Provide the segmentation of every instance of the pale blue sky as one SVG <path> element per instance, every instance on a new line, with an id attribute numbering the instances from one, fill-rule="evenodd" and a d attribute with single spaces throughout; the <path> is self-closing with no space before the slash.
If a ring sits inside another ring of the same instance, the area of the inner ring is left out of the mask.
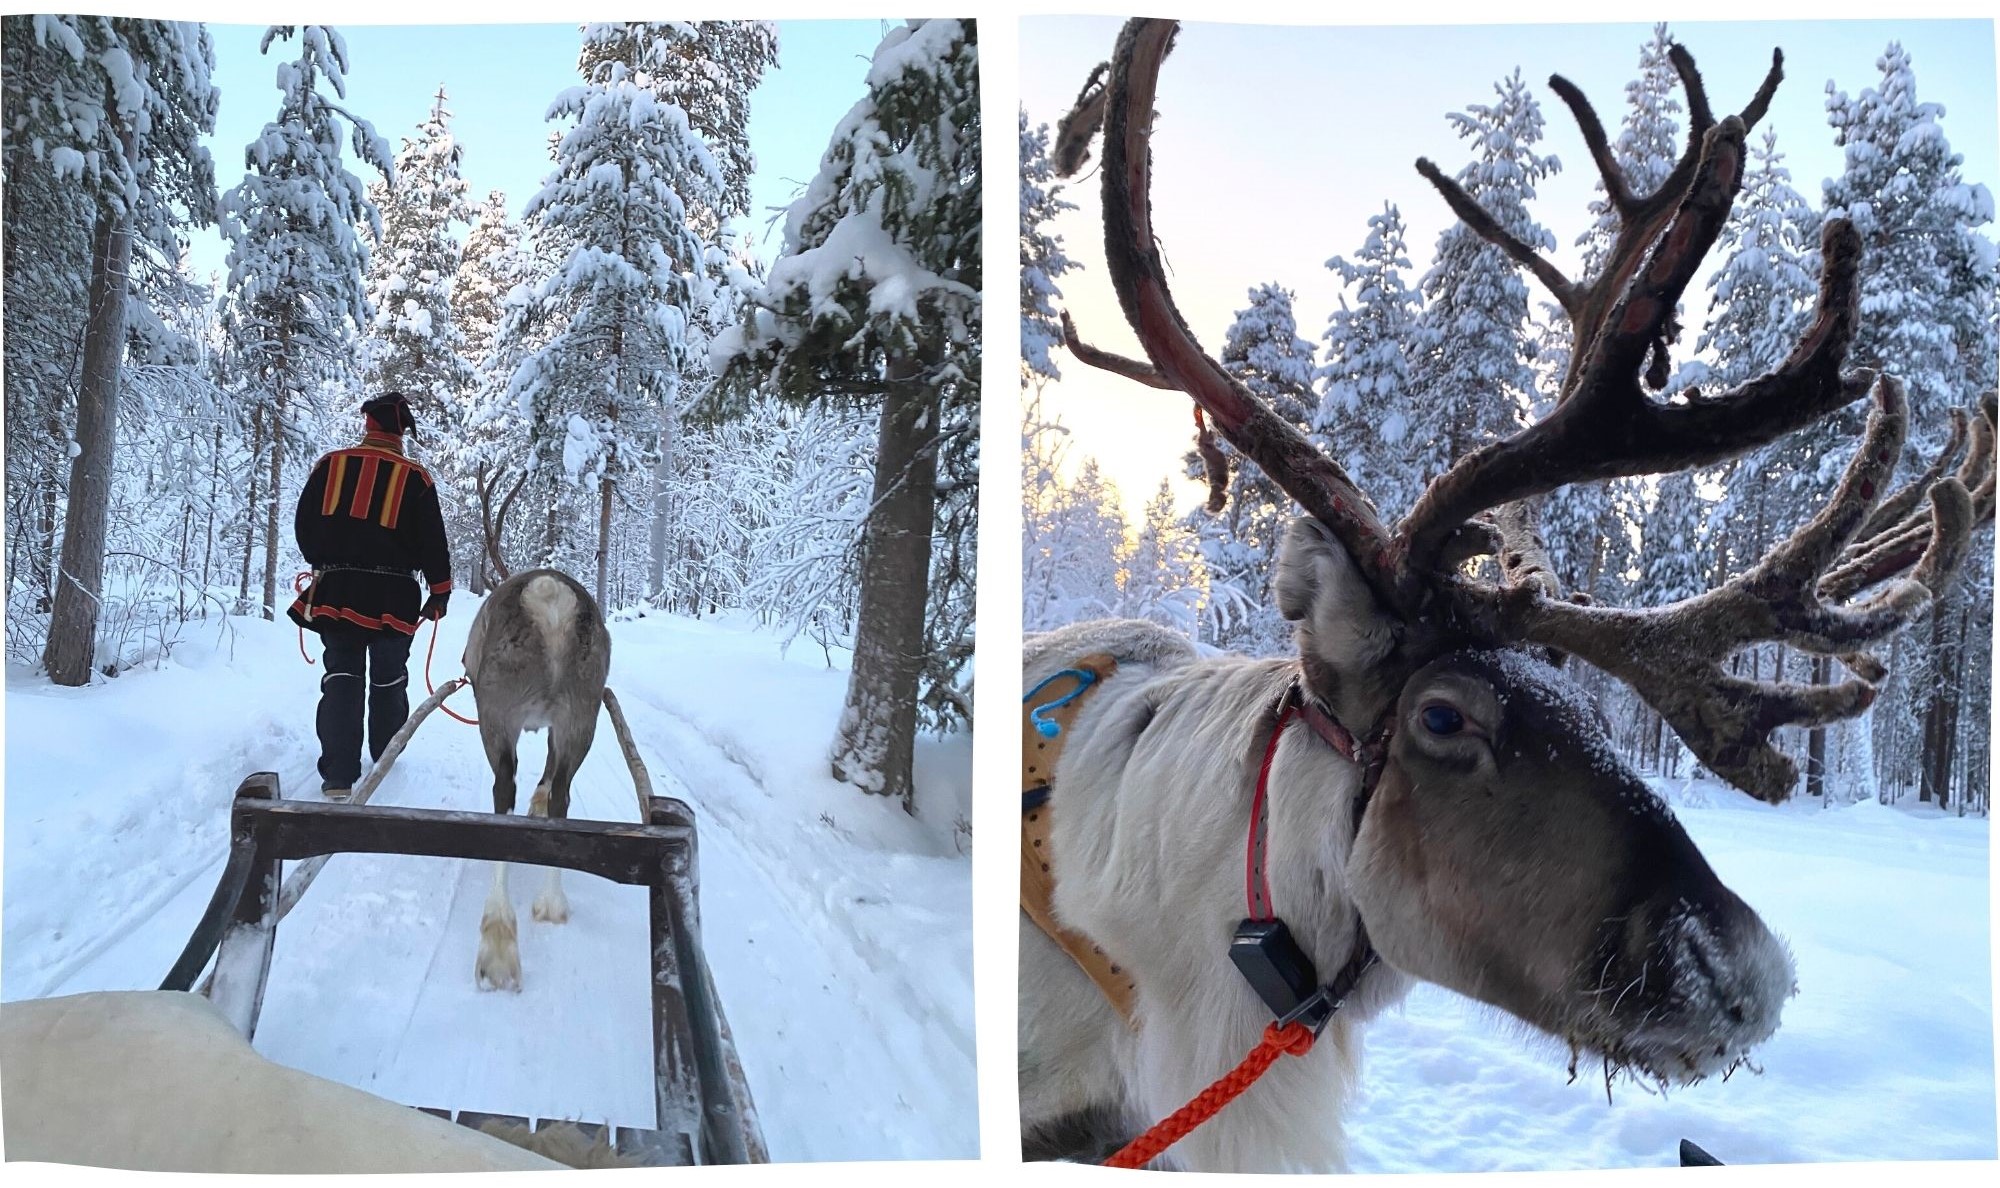
<path id="1" fill-rule="evenodd" d="M 1559 240 L 1558 263 L 1574 265 L 1574 240 L 1587 226 L 1596 172 L 1566 107 L 1545 84 L 1557 72 L 1581 86 L 1614 136 L 1651 22 L 1601 25 L 1296 28 L 1189 23 L 1162 71 L 1155 142 L 1155 219 L 1176 296 L 1199 340 L 1214 353 L 1252 285 L 1274 280 L 1295 291 L 1300 335 L 1318 345 L 1341 287 L 1323 261 L 1356 251 L 1385 198 L 1398 204 L 1408 226 L 1411 286 L 1428 267 L 1438 235 L 1453 221 L 1441 198 L 1413 169 L 1421 155 L 1453 174 L 1471 155 L 1446 122 L 1446 112 L 1493 100 L 1492 84 L 1518 66 L 1542 106 L 1546 130 L 1537 150 L 1559 156 L 1563 172 L 1541 184 L 1531 211 Z M 1879 82 L 1876 60 L 1891 39 L 1900 40 L 1913 57 L 1920 100 L 1944 104 L 1943 129 L 1964 160 L 1964 177 L 2000 191 L 1992 22 L 1964 21 L 1670 22 L 1670 33 L 1693 52 L 1717 113 L 1739 111 L 1760 83 L 1775 45 L 1786 52 L 1785 78 L 1764 126 L 1775 127 L 1796 187 L 1818 206 L 1821 181 L 1843 168 L 1824 110 L 1827 80 L 1852 95 Z M 1043 407 L 1072 428 L 1072 455 L 1095 454 L 1135 515 L 1163 476 L 1172 476 L 1183 508 L 1194 505 L 1202 489 L 1181 479 L 1180 458 L 1191 443 L 1185 400 L 1135 388 L 1060 356 L 1065 381 L 1049 390 Z M 1027 18 L 1021 27 L 1022 99 L 1031 123 L 1056 122 L 1094 64 L 1108 57 L 1121 22 L 1114 18 Z M 1070 254 L 1088 267 L 1064 281 L 1066 299 L 1085 338 L 1126 354 L 1137 353 L 1104 273 L 1095 171 L 1068 191 L 1080 208 L 1057 223 Z M 1690 320 L 1704 316 L 1708 297 L 1698 281 L 1690 290 Z M 1534 301 L 1546 295 L 1530 280 Z"/>
<path id="2" fill-rule="evenodd" d="M 394 148 L 424 120 L 440 83 L 445 87 L 471 199 L 478 204 L 492 188 L 503 190 L 516 217 L 548 172 L 547 135 L 558 126 L 543 119 L 557 93 L 580 82 L 575 66 L 581 39 L 577 23 L 541 25 L 337 26 L 349 49 L 348 110 L 371 121 Z M 781 247 L 782 226 L 771 227 L 768 207 L 785 205 L 814 174 L 839 117 L 864 95 L 867 64 L 886 27 L 881 20 L 781 21 L 779 61 L 752 96 L 749 131 L 758 166 L 752 179 L 752 214 L 745 222 L 754 244 L 768 258 Z M 236 185 L 244 174 L 243 148 L 277 112 L 277 65 L 295 54 L 296 41 L 274 44 L 270 56 L 257 53 L 265 25 L 211 24 L 220 99 L 216 134 L 209 140 L 220 190 Z M 190 249 L 198 276 L 225 269 L 226 249 L 218 230 L 198 232 Z M 349 167 L 366 181 L 376 180 L 372 170 L 359 169 L 349 157 Z"/>

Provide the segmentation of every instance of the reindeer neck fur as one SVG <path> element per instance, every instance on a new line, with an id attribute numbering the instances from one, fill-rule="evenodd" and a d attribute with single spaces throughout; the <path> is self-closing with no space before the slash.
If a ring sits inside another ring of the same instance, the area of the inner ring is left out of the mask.
<path id="1" fill-rule="evenodd" d="M 1241 1060 L 1261 1037 L 1270 1014 L 1228 961 L 1225 948 L 1244 913 L 1244 839 L 1262 751 L 1274 723 L 1271 711 L 1298 669 L 1294 661 L 1224 657 L 1119 673 L 1080 715 L 1056 773 L 1055 912 L 1129 965 L 1138 980 L 1137 1034 L 1129 1044 L 1106 1040 L 1101 1054 L 1121 1060 L 1125 1111 L 1148 1122 L 1172 1112 Z M 1345 1163 L 1339 1116 L 1359 1063 L 1355 1027 L 1407 988 L 1402 976 L 1381 967 L 1369 975 L 1308 1058 L 1283 1060 L 1241 1099 L 1175 1147 L 1169 1156 L 1190 1170 L 1339 1170 Z M 1268 876 L 1278 912 L 1324 974 L 1339 970 L 1354 949 L 1357 920 L 1343 887 L 1361 771 L 1302 725 L 1294 725 L 1279 742 L 1269 780 Z M 1047 993 L 1077 994 L 1073 981 L 1049 979 Z M 1039 680 L 1032 654 L 1027 677 Z"/>

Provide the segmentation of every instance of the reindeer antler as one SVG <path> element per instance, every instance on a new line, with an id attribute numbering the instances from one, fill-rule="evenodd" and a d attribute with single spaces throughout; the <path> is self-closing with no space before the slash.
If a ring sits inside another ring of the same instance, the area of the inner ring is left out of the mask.
<path id="1" fill-rule="evenodd" d="M 1107 267 L 1126 317 L 1164 384 L 1189 394 L 1206 413 L 1217 432 L 1335 534 L 1378 595 L 1388 601 L 1398 597 L 1389 533 L 1370 502 L 1340 467 L 1230 375 L 1196 343 L 1167 286 L 1150 220 L 1150 133 L 1159 67 L 1170 49 L 1178 22 L 1141 19 L 1128 22 L 1121 32 L 1111 65 L 1111 79 L 1104 91 L 1104 142 L 1103 181 Z"/>
<path id="2" fill-rule="evenodd" d="M 1860 605 L 1840 605 L 1829 597 L 1821 577 L 1871 513 L 1898 459 L 1907 423 L 1902 384 L 1884 376 L 1875 385 L 1876 404 L 1859 447 L 1828 505 L 1752 568 L 1716 589 L 1664 607 L 1643 609 L 1579 606 L 1550 598 L 1529 587 L 1493 588 L 1461 582 L 1455 593 L 1485 636 L 1545 645 L 1576 656 L 1626 682 L 1659 713 L 1712 771 L 1754 795 L 1773 802 L 1787 798 L 1796 782 L 1796 765 L 1769 743 L 1771 730 L 1786 725 L 1816 726 L 1854 716 L 1872 704 L 1880 667 L 1856 656 L 1857 678 L 1832 687 L 1751 682 L 1728 674 L 1723 662 L 1747 645 L 1779 640 L 1810 653 L 1848 657 L 1887 637 L 1932 596 L 1962 557 L 1974 519 L 1970 496 L 1955 477 L 1929 487 L 1930 521 L 1923 546 L 1897 569 L 1877 574 L 1874 584 L 1890 581 L 1875 597 Z"/>
<path id="3" fill-rule="evenodd" d="M 1971 421 L 1971 445 L 1955 476 L 1944 478 L 1964 436 L 1959 415 L 1950 444 L 1922 478 L 1882 500 L 1900 455 L 1907 422 L 1901 382 L 1866 370 L 1842 371 L 1858 320 L 1861 238 L 1848 220 L 1829 220 L 1822 234 L 1823 265 L 1813 319 L 1791 356 L 1771 373 L 1715 397 L 1692 392 L 1663 403 L 1644 389 L 1663 387 L 1677 303 L 1719 235 L 1742 182 L 1745 132 L 1762 118 L 1783 72 L 1780 53 L 1744 112 L 1716 121 L 1691 56 L 1677 45 L 1669 53 L 1689 99 L 1689 147 L 1653 194 L 1635 195 L 1591 106 L 1567 79 L 1550 79 L 1580 123 L 1620 226 L 1602 272 L 1585 284 L 1568 279 L 1426 160 L 1417 166 L 1469 226 L 1539 276 L 1573 320 L 1576 347 L 1553 413 L 1510 438 L 1474 449 L 1431 482 L 1392 536 L 1343 470 L 1236 381 L 1196 343 L 1167 289 L 1151 224 L 1149 140 L 1158 72 L 1178 27 L 1171 21 L 1133 20 L 1122 30 L 1106 86 L 1087 85 L 1072 127 L 1104 122 L 1104 210 L 1108 272 L 1150 363 L 1120 358 L 1082 344 L 1066 321 L 1064 335 L 1079 359 L 1148 384 L 1187 392 L 1226 439 L 1336 535 L 1382 602 L 1411 628 L 1404 662 L 1456 642 L 1531 643 L 1580 657 L 1626 682 L 1654 707 L 1711 769 L 1755 796 L 1779 801 L 1791 792 L 1797 770 L 1769 741 L 1779 725 L 1816 725 L 1857 715 L 1870 705 L 1883 668 L 1862 650 L 1888 636 L 1950 580 L 1974 525 L 1994 514 L 1995 397 Z M 1861 442 L 1829 504 L 1749 570 L 1715 590 L 1666 607 L 1632 610 L 1564 600 L 1535 527 L 1535 498 L 1570 483 L 1684 470 L 1725 460 L 1814 422 L 1873 389 L 1876 401 Z M 1840 656 L 1857 677 L 1833 687 L 1750 682 L 1728 675 L 1722 664 L 1744 646 L 1781 640 L 1810 653 Z M 1475 583 L 1455 571 L 1471 555 L 1499 553 L 1501 584 Z"/>

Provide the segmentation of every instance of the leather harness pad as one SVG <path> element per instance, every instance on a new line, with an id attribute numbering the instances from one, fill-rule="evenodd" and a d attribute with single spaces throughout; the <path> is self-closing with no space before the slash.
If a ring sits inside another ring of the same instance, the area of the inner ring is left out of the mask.
<path id="1" fill-rule="evenodd" d="M 1059 924 L 1051 910 L 1054 882 L 1049 853 L 1054 795 L 1031 798 L 1040 802 L 1022 813 L 1021 907 L 1035 924 L 1074 960 L 1097 986 L 1128 1026 L 1132 1024 L 1136 984 L 1130 972 L 1113 960 L 1102 947 L 1080 933 Z M 1025 794 L 1052 791 L 1051 776 L 1067 741 L 1070 727 L 1088 699 L 1117 668 L 1115 659 L 1107 653 L 1087 655 L 1069 666 L 1092 673 L 1097 677 L 1067 702 L 1042 716 L 1062 728 L 1053 739 L 1040 734 L 1032 717 L 1036 709 L 1072 691 L 1079 682 L 1076 677 L 1058 677 L 1031 704 L 1024 703 L 1022 786 Z"/>

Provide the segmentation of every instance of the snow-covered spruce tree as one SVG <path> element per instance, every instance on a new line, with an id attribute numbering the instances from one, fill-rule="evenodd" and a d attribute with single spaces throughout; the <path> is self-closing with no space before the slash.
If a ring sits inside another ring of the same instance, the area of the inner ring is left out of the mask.
<path id="1" fill-rule="evenodd" d="M 722 181 L 716 163 L 680 109 L 664 102 L 624 63 L 611 59 L 590 67 L 584 85 L 565 90 L 549 108 L 548 118 L 575 120 L 557 143 L 555 169 L 524 211 L 536 233 L 562 254 L 562 263 L 521 308 L 527 321 L 511 330 L 531 332 L 536 319 L 548 319 L 550 338 L 516 368 L 509 389 L 531 422 L 537 467 L 596 494 L 595 594 L 604 599 L 616 490 L 642 461 L 678 388 L 692 309 L 703 301 L 702 245 L 688 223 L 691 208 L 713 205 Z M 569 537 L 560 502 L 546 508 L 551 545 Z"/>
<path id="2" fill-rule="evenodd" d="M 1351 261 L 1337 256 L 1325 262 L 1355 294 L 1352 307 L 1344 299 L 1330 317 L 1325 340 L 1325 361 L 1318 371 L 1320 399 L 1313 426 L 1315 440 L 1342 464 L 1358 487 L 1369 494 L 1390 523 L 1409 511 L 1428 476 L 1416 473 L 1408 453 L 1413 427 L 1428 415 L 1414 404 L 1408 351 L 1421 313 L 1421 300 L 1403 281 L 1403 271 L 1411 267 L 1405 246 L 1405 227 L 1397 206 L 1385 203 L 1383 213 L 1369 217 L 1369 233 Z"/>
<path id="3" fill-rule="evenodd" d="M 408 396 L 420 422 L 443 436 L 463 422 L 472 376 L 466 341 L 453 310 L 453 284 L 464 256 L 456 230 L 472 217 L 460 168 L 462 150 L 451 133 L 445 93 L 440 87 L 431 110 L 413 137 L 405 137 L 395 159 L 394 185 L 382 180 L 369 188 L 383 231 L 368 271 L 368 297 L 373 316 L 361 347 L 363 387 L 369 394 L 398 389 Z"/>
<path id="4" fill-rule="evenodd" d="M 969 624 L 939 640 L 940 607 L 970 607 L 971 598 L 933 583 L 933 533 L 947 524 L 963 530 L 974 490 L 970 474 L 948 476 L 949 493 L 939 487 L 940 460 L 972 461 L 979 393 L 981 202 L 976 30 L 970 21 L 924 20 L 891 30 L 877 50 L 867 76 L 868 93 L 838 124 L 818 174 L 787 215 L 784 253 L 746 307 L 742 324 L 717 339 L 714 362 L 729 369 L 720 405 L 740 402 L 759 389 L 799 402 L 853 400 L 880 408 L 872 511 L 862 530 L 860 593 L 848 695 L 830 759 L 834 777 L 897 800 L 914 813 L 912 765 L 920 685 L 956 687 L 971 653 Z M 961 561 L 944 574 L 952 585 L 969 583 L 971 540 L 951 550 Z M 952 699 L 924 695 L 934 705 Z"/>
<path id="5" fill-rule="evenodd" d="M 1428 411 L 1412 440 L 1411 456 L 1418 475 L 1441 475 L 1453 461 L 1480 444 L 1513 434 L 1523 422 L 1533 384 L 1527 286 L 1505 254 L 1462 223 L 1455 223 L 1439 237 L 1436 258 L 1419 285 L 1426 303 L 1417 330 L 1411 378 L 1418 406 Z M 1555 238 L 1532 220 L 1525 204 L 1534 197 L 1536 182 L 1558 171 L 1558 159 L 1534 152 L 1544 127 L 1540 108 L 1516 71 L 1494 87 L 1497 103 L 1472 106 L 1447 118 L 1460 136 L 1471 142 L 1475 157 L 1455 177 L 1464 190 L 1516 239 L 1538 250 L 1553 250 Z"/>
<path id="6" fill-rule="evenodd" d="M 265 522 L 262 612 L 267 619 L 275 613 L 285 457 L 309 447 L 289 423 L 295 405 L 311 396 L 326 378 L 349 369 L 352 338 L 369 320 L 363 280 L 370 252 L 358 229 L 380 240 L 380 220 L 361 183 L 343 164 L 342 139 L 348 139 L 355 157 L 393 183 L 395 172 L 389 146 L 368 121 L 344 109 L 348 57 L 344 39 L 330 26 L 271 26 L 260 43 L 260 53 L 297 38 L 298 57 L 280 64 L 276 77 L 282 97 L 278 114 L 245 149 L 247 176 L 223 197 L 224 230 L 241 365 L 254 390 L 255 439 L 268 453 L 262 496 Z"/>
<path id="7" fill-rule="evenodd" d="M 1269 582 L 1281 539 L 1295 511 L 1290 497 L 1257 466 L 1245 464 L 1225 442 L 1217 443 L 1230 462 L 1226 502 L 1218 514 L 1199 508 L 1188 515 L 1209 580 L 1207 640 L 1222 648 L 1269 655 L 1291 646 L 1291 631 L 1269 596 Z M 1269 282 L 1249 290 L 1249 306 L 1237 312 L 1220 355 L 1224 367 L 1284 419 L 1309 433 L 1318 402 L 1313 393 L 1315 369 L 1312 345 L 1298 336 L 1291 291 Z M 1192 452 L 1187 459 L 1187 475 L 1197 479 L 1205 473 L 1201 458 Z"/>
<path id="8" fill-rule="evenodd" d="M 1175 512 L 1173 492 L 1167 479 L 1163 478 L 1153 498 L 1146 503 L 1135 542 L 1125 564 L 1125 579 L 1119 611 L 1122 616 L 1154 620 L 1191 636 L 1198 632 L 1205 599 L 1203 565 L 1192 532 Z"/>
<path id="9" fill-rule="evenodd" d="M 761 21 L 596 23 L 584 25 L 580 68 L 586 76 L 610 63 L 622 63 L 635 81 L 651 90 L 660 101 L 684 111 L 694 132 L 711 151 L 722 184 L 707 199 L 690 195 L 687 223 L 704 246 L 703 271 L 711 286 L 728 285 L 735 253 L 729 222 L 749 213 L 749 177 L 755 165 L 747 130 L 749 97 L 779 53 L 776 25 Z M 680 401 L 660 408 L 649 451 L 652 487 L 647 518 L 648 564 L 646 588 L 648 601 L 663 606 L 669 599 L 666 563 L 670 540 L 685 529 L 674 522 L 675 454 L 681 408 L 699 401 L 713 378 L 707 370 L 706 342 L 732 319 L 737 302 L 725 298 L 701 303 L 691 313 L 677 394 Z"/>
<path id="10" fill-rule="evenodd" d="M 54 683 L 79 686 L 89 680 L 95 654 L 104 562 L 135 245 L 177 259 L 180 230 L 213 221 L 215 195 L 212 162 L 198 137 L 213 128 L 217 96 L 210 82 L 214 54 L 205 29 L 195 24 L 90 17 L 8 17 L 4 35 L 29 40 L 6 58 L 17 73 L 7 80 L 7 300 L 47 295 L 61 283 L 16 274 L 31 263 L 86 276 L 72 435 L 66 434 L 69 466 L 60 552 L 43 663 Z M 68 246 L 64 254 L 36 259 L 12 246 L 25 227 L 11 221 L 39 192 L 43 214 L 81 220 L 88 236 L 88 252 L 79 252 L 74 229 L 45 247 Z M 43 388 L 36 403 L 20 408 L 31 435 L 63 423 L 53 391 Z M 64 200 L 50 202 L 49 185 L 73 190 Z M 17 414 L 10 369 L 7 416 Z M 16 182 L 24 183 L 20 200 L 11 193 Z"/>
<path id="11" fill-rule="evenodd" d="M 1066 256 L 1060 237 L 1049 226 L 1060 212 L 1077 208 L 1059 196 L 1062 190 L 1048 156 L 1048 129 L 1045 124 L 1030 128 L 1024 108 L 1019 113 L 1021 174 L 1020 191 L 1020 230 L 1021 386 L 1061 378 L 1051 352 L 1062 343 L 1061 324 L 1054 302 L 1062 295 L 1058 283 L 1062 276 L 1080 266 Z"/>
<path id="12" fill-rule="evenodd" d="M 1843 173 L 1825 183 L 1826 216 L 1851 218 L 1866 248 L 1860 274 L 1862 319 L 1850 357 L 1858 364 L 1880 366 L 1904 379 L 1910 401 L 1910 425 L 1903 463 L 1907 473 L 1919 473 L 1945 438 L 1949 407 L 1971 405 L 1992 375 L 1994 243 L 1976 230 L 1994 219 L 1993 197 L 1985 185 L 1968 183 L 1940 125 L 1942 105 L 1918 101 L 1914 66 L 1908 52 L 1893 41 L 1877 61 L 1881 82 L 1852 98 L 1828 84 L 1827 111 L 1845 158 Z M 1961 583 L 1932 604 L 1928 659 L 1934 679 L 1918 687 L 1925 719 L 1919 800 L 1942 802 L 1952 786 L 1963 675 L 1957 633 L 1966 586 Z M 1907 650 L 1924 649 L 1921 640 L 1905 642 Z"/>

